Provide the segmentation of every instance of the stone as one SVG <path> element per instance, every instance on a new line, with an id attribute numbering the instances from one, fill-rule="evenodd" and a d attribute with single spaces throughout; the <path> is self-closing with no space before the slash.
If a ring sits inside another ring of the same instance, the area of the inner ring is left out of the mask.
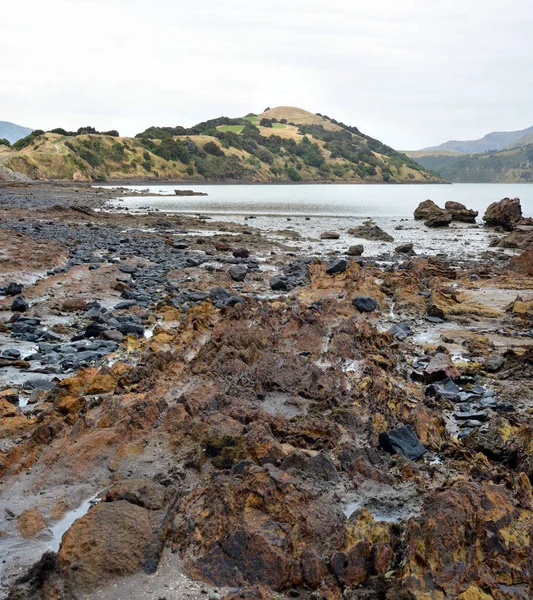
<path id="1" fill-rule="evenodd" d="M 522 219 L 522 210 L 519 198 L 509 199 L 511 198 L 504 198 L 503 200 L 490 204 L 483 217 L 486 225 L 492 227 L 499 226 L 508 231 L 512 231 L 514 227 Z"/>
<path id="2" fill-rule="evenodd" d="M 218 241 L 219 242 L 215 242 L 214 246 L 217 251 L 229 251 L 231 250 L 231 246 L 227 243 L 226 242 Z"/>
<path id="3" fill-rule="evenodd" d="M 497 372 L 504 364 L 505 360 L 503 356 L 499 355 L 490 355 L 485 362 L 484 366 L 485 370 L 491 373 Z"/>
<path id="4" fill-rule="evenodd" d="M 376 300 L 370 297 L 360 296 L 352 300 L 352 305 L 360 312 L 366 312 L 370 313 L 376 310 L 378 305 Z"/>
<path id="5" fill-rule="evenodd" d="M 465 205 L 458 202 L 450 201 L 445 202 L 445 209 L 451 216 L 453 221 L 471 223 L 475 223 L 479 212 L 468 208 Z"/>
<path id="6" fill-rule="evenodd" d="M 26 539 L 33 537 L 40 531 L 46 528 L 47 526 L 43 516 L 37 507 L 25 510 L 18 518 L 16 525 L 17 529 L 22 537 Z"/>
<path id="7" fill-rule="evenodd" d="M 426 220 L 433 216 L 440 215 L 444 214 L 444 210 L 437 205 L 432 200 L 428 199 L 420 203 L 414 212 L 414 216 L 415 220 Z"/>
<path id="8" fill-rule="evenodd" d="M 364 246 L 361 244 L 356 244 L 358 245 L 353 245 L 348 248 L 347 253 L 348 256 L 361 256 L 364 252 Z"/>
<path id="9" fill-rule="evenodd" d="M 454 379 L 459 377 L 460 373 L 454 365 L 452 360 L 448 354 L 441 352 L 433 356 L 423 372 L 425 382 L 430 383 L 448 378 Z"/>
<path id="10" fill-rule="evenodd" d="M 240 258 L 244 259 L 248 258 L 250 255 L 250 251 L 244 248 L 239 248 L 235 250 L 232 253 L 235 258 Z"/>
<path id="11" fill-rule="evenodd" d="M 18 295 L 20 296 L 16 296 L 12 302 L 11 307 L 11 311 L 16 312 L 25 312 L 28 310 L 29 306 L 28 302 L 23 298 L 25 297 Z"/>
<path id="12" fill-rule="evenodd" d="M 243 265 L 232 265 L 228 270 L 228 274 L 232 280 L 237 282 L 241 282 L 245 280 L 248 272 L 247 266 Z"/>
<path id="13" fill-rule="evenodd" d="M 137 267 L 132 265 L 126 264 L 121 264 L 119 267 L 119 271 L 120 271 L 127 274 L 133 274 L 137 272 L 138 271 Z"/>
<path id="14" fill-rule="evenodd" d="M 136 479 L 132 480 L 126 480 L 115 484 L 106 491 L 106 501 L 126 500 L 130 503 L 151 510 L 158 510 L 162 509 L 165 503 L 165 487 L 148 479 Z"/>
<path id="15" fill-rule="evenodd" d="M 392 454 L 402 454 L 411 460 L 416 460 L 425 454 L 426 450 L 418 438 L 414 430 L 409 424 L 395 429 L 380 433 L 379 438 L 380 446 L 386 451 Z"/>
<path id="16" fill-rule="evenodd" d="M 348 230 L 348 234 L 352 235 L 359 238 L 375 241 L 393 242 L 394 238 L 389 234 L 375 224 L 371 222 L 366 222 L 361 225 L 357 227 Z"/>
<path id="17" fill-rule="evenodd" d="M 101 333 L 100 337 L 105 340 L 115 341 L 115 342 L 119 343 L 123 341 L 124 340 L 124 336 L 120 331 L 116 330 L 106 330 Z"/>
<path id="18" fill-rule="evenodd" d="M 87 306 L 87 303 L 85 299 L 78 297 L 76 298 L 68 298 L 64 300 L 61 306 L 61 310 L 64 312 L 75 312 L 85 310 Z"/>
<path id="19" fill-rule="evenodd" d="M 512 271 L 531 277 L 533 276 L 533 247 L 526 249 L 523 253 L 518 256 L 511 257 L 509 263 L 509 267 Z"/>
<path id="20" fill-rule="evenodd" d="M 394 338 L 399 340 L 403 340 L 414 334 L 411 328 L 411 324 L 408 322 L 403 322 L 398 324 L 393 325 L 388 331 Z"/>
<path id="21" fill-rule="evenodd" d="M 7 286 L 4 291 L 5 296 L 16 296 L 22 294 L 24 290 L 24 285 L 14 282 L 10 282 Z"/>
<path id="22" fill-rule="evenodd" d="M 452 219 L 451 215 L 443 211 L 442 214 L 437 214 L 429 217 L 428 219 L 424 221 L 424 225 L 431 228 L 446 227 L 451 223 Z"/>
<path id="23" fill-rule="evenodd" d="M 320 234 L 320 239 L 331 240 L 335 240 L 340 238 L 340 234 L 338 232 L 330 231 L 325 231 Z"/>
<path id="24" fill-rule="evenodd" d="M 135 300 L 124 300 L 116 305 L 114 308 L 116 310 L 121 310 L 128 309 L 132 307 L 137 305 L 137 301 Z"/>
<path id="25" fill-rule="evenodd" d="M 347 260 L 340 258 L 342 259 L 336 259 L 327 264 L 326 273 L 330 275 L 339 274 L 344 273 L 348 265 Z"/>
<path id="26" fill-rule="evenodd" d="M 280 275 L 276 275 L 270 279 L 269 283 L 270 287 L 273 291 L 285 291 L 289 290 L 288 280 L 286 276 Z"/>
<path id="27" fill-rule="evenodd" d="M 394 249 L 395 252 L 401 254 L 409 254 L 413 253 L 413 245 L 412 241 L 407 243 L 401 244 Z"/>

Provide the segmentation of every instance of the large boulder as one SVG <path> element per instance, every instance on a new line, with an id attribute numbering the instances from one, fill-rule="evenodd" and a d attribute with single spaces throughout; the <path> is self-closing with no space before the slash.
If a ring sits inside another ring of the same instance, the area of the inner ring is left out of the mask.
<path id="1" fill-rule="evenodd" d="M 522 212 L 519 198 L 509 199 L 511 198 L 505 198 L 501 201 L 492 203 L 487 209 L 483 218 L 487 226 L 500 226 L 510 232 L 514 227 L 522 218 Z"/>
<path id="2" fill-rule="evenodd" d="M 434 216 L 444 214 L 445 211 L 433 202 L 433 201 L 429 199 L 420 203 L 418 207 L 414 210 L 414 218 L 417 220 L 426 220 Z"/>
<path id="3" fill-rule="evenodd" d="M 370 222 L 366 222 L 361 225 L 357 227 L 348 230 L 348 234 L 352 235 L 356 237 L 369 240 L 378 241 L 393 242 L 394 238 L 389 234 L 375 224 Z"/>
<path id="4" fill-rule="evenodd" d="M 525 275 L 529 277 L 533 276 L 533 248 L 529 248 L 520 255 L 511 258 L 509 264 L 509 268 L 513 271 Z"/>
<path id="5" fill-rule="evenodd" d="M 458 202 L 450 201 L 445 202 L 445 211 L 451 215 L 453 221 L 463 222 L 470 223 L 475 223 L 478 212 L 472 209 L 468 209 L 465 205 Z"/>
<path id="6" fill-rule="evenodd" d="M 442 213 L 431 216 L 425 221 L 424 220 L 424 225 L 431 228 L 446 227 L 451 223 L 452 217 L 450 213 L 443 211 Z"/>

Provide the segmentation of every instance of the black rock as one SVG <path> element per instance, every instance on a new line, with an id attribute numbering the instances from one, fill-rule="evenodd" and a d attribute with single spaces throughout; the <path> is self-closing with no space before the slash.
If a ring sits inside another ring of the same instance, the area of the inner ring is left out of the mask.
<path id="1" fill-rule="evenodd" d="M 21 284 L 13 282 L 10 282 L 6 288 L 5 287 L 4 294 L 7 296 L 16 296 L 22 294 L 24 290 L 24 286 Z"/>
<path id="2" fill-rule="evenodd" d="M 360 312 L 371 312 L 375 311 L 377 307 L 377 303 L 375 299 L 368 297 L 361 296 L 356 298 L 352 300 L 352 305 Z"/>
<path id="3" fill-rule="evenodd" d="M 119 266 L 119 270 L 124 273 L 132 274 L 136 273 L 138 269 L 134 266 L 132 265 L 125 264 Z"/>
<path id="4" fill-rule="evenodd" d="M 2 353 L 2 358 L 11 359 L 16 360 L 14 359 L 19 359 L 21 356 L 21 352 L 18 350 L 14 348 L 6 348 Z"/>
<path id="5" fill-rule="evenodd" d="M 345 259 L 336 259 L 328 264 L 326 269 L 326 273 L 330 275 L 343 273 L 346 270 L 348 263 Z"/>
<path id="6" fill-rule="evenodd" d="M 101 324 L 94 323 L 90 323 L 87 327 L 84 334 L 84 337 L 88 338 L 101 336 L 100 335 L 101 333 L 107 329 L 107 327 Z"/>
<path id="7" fill-rule="evenodd" d="M 119 309 L 119 310 L 123 309 L 127 309 L 136 305 L 138 305 L 137 304 L 136 300 L 125 300 L 125 301 L 118 303 L 115 307 L 115 309 Z"/>
<path id="8" fill-rule="evenodd" d="M 243 265 L 234 265 L 228 269 L 228 273 L 232 280 L 237 282 L 241 282 L 245 280 L 248 270 L 247 266 Z"/>
<path id="9" fill-rule="evenodd" d="M 393 325 L 388 331 L 392 334 L 394 338 L 399 340 L 403 340 L 414 334 L 412 330 L 409 322 L 403 322 L 398 324 Z"/>
<path id="10" fill-rule="evenodd" d="M 29 309 L 29 305 L 24 298 L 24 297 L 19 295 L 15 297 L 11 305 L 11 311 L 16 312 L 24 312 Z"/>
<path id="11" fill-rule="evenodd" d="M 395 429 L 384 432 L 379 435 L 379 442 L 381 447 L 386 451 L 392 454 L 398 453 L 402 454 L 411 460 L 416 460 L 425 454 L 426 450 L 418 438 L 412 427 L 409 424 Z"/>
<path id="12" fill-rule="evenodd" d="M 489 417 L 488 413 L 484 412 L 456 412 L 454 415 L 457 420 L 462 420 L 471 419 L 481 421 L 486 421 Z"/>
<path id="13" fill-rule="evenodd" d="M 144 336 L 145 328 L 141 325 L 133 323 L 124 323 L 117 329 L 124 335 L 132 334 L 138 336 Z"/>
<path id="14" fill-rule="evenodd" d="M 250 253 L 247 249 L 243 248 L 241 248 L 234 250 L 232 254 L 236 258 L 241 258 L 245 259 L 249 257 Z"/>
<path id="15" fill-rule="evenodd" d="M 270 281 L 270 286 L 272 290 L 277 291 L 287 291 L 289 288 L 287 277 L 280 275 L 275 275 Z"/>
<path id="16" fill-rule="evenodd" d="M 491 355 L 486 361 L 484 366 L 486 371 L 491 372 L 495 372 L 499 370 L 504 364 L 505 360 L 503 356 L 499 355 Z"/>

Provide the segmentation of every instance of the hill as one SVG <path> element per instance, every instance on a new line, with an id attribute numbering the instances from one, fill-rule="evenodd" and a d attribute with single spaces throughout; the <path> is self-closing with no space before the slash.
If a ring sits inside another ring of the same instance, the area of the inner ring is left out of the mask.
<path id="1" fill-rule="evenodd" d="M 135 179 L 235 181 L 268 182 L 277 181 L 350 182 L 441 182 L 440 178 L 406 156 L 358 130 L 328 117 L 293 107 L 277 107 L 260 114 L 236 118 L 221 117 L 203 122 L 191 127 L 151 127 L 132 138 L 119 137 L 117 132 L 98 133 L 92 128 L 83 128 L 74 133 L 59 129 L 49 132 L 35 131 L 9 148 L 0 145 L 0 165 L 36 179 L 100 180 L 121 179 Z"/>
<path id="2" fill-rule="evenodd" d="M 498 150 L 502 149 L 530 134 L 533 134 L 533 126 L 526 129 L 508 132 L 493 132 L 486 134 L 483 138 L 469 141 L 459 141 L 455 140 L 449 141 L 434 147 L 425 148 L 421 151 L 453 151 L 463 153 L 479 153 Z"/>
<path id="3" fill-rule="evenodd" d="M 479 154 L 438 154 L 434 152 L 425 153 L 421 152 L 409 154 L 422 166 L 435 172 L 448 181 L 459 183 L 516 183 L 533 182 L 533 144 L 524 146 Z"/>
<path id="4" fill-rule="evenodd" d="M 507 145 L 504 149 L 512 149 L 517 148 L 528 145 L 533 144 L 533 132 L 532 132 Z"/>
<path id="5" fill-rule="evenodd" d="M 12 144 L 20 139 L 25 137 L 31 133 L 32 129 L 25 127 L 20 126 L 10 122 L 0 121 L 0 139 L 6 139 Z"/>

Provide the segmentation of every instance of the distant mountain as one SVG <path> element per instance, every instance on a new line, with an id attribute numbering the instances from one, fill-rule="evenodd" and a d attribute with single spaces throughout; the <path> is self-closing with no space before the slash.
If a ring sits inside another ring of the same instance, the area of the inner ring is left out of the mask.
<path id="1" fill-rule="evenodd" d="M 493 132 L 486 135 L 481 139 L 469 141 L 449 141 L 440 145 L 423 149 L 422 151 L 453 151 L 463 153 L 479 153 L 489 151 L 494 151 L 502 149 L 528 135 L 533 134 L 533 126 L 523 130 L 507 132 Z"/>
<path id="2" fill-rule="evenodd" d="M 506 149 L 512 149 L 517 148 L 528 145 L 533 144 L 533 133 L 530 133 L 509 144 L 504 148 Z"/>
<path id="3" fill-rule="evenodd" d="M 218 117 L 187 128 L 180 126 L 151 127 L 131 138 L 85 130 L 74 133 L 59 129 L 47 133 L 37 132 L 18 142 L 12 149 L 3 151 L 2 163 L 4 167 L 36 179 L 98 180 L 135 179 L 274 182 L 279 181 L 307 182 L 442 183 L 441 178 L 425 169 L 405 155 L 352 127 L 328 117 L 293 107 L 270 108 L 262 113 L 233 118 Z"/>
<path id="4" fill-rule="evenodd" d="M 448 152 L 439 154 L 431 151 L 409 153 L 411 157 L 424 167 L 438 174 L 444 179 L 453 183 L 520 183 L 533 182 L 533 142 L 532 144 L 498 151 L 473 154 L 461 154 Z"/>
<path id="5" fill-rule="evenodd" d="M 20 126 L 13 123 L 9 122 L 0 121 L 0 139 L 6 138 L 10 143 L 14 143 L 20 139 L 25 137 L 30 134 L 33 130 L 30 128 Z"/>

